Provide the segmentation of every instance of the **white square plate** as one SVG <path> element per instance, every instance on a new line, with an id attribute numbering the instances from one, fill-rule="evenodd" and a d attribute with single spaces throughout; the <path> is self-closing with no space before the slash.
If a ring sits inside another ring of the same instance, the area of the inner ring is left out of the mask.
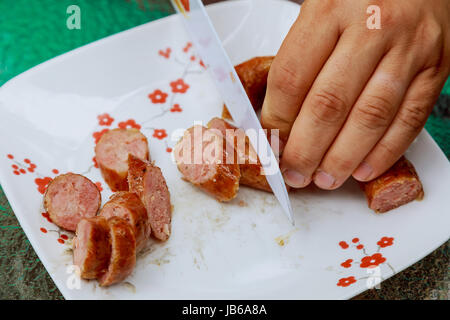
<path id="1" fill-rule="evenodd" d="M 413 162 L 423 182 L 425 198 L 382 215 L 375 215 L 367 206 L 365 198 L 355 182 L 351 181 L 338 191 L 327 192 L 312 188 L 291 193 L 297 228 L 292 228 L 272 195 L 243 187 L 234 202 L 221 204 L 180 179 L 180 175 L 171 159 L 170 149 L 176 143 L 171 134 L 177 129 L 190 127 L 194 121 L 207 121 L 221 112 L 222 101 L 201 62 L 190 45 L 178 16 L 171 16 L 98 41 L 51 60 L 30 70 L 8 82 L 0 90 L 0 181 L 15 213 L 34 248 L 63 295 L 68 299 L 105 299 L 252 298 L 287 299 L 310 298 L 350 298 L 366 289 L 378 279 L 384 280 L 421 259 L 449 238 L 450 222 L 448 199 L 450 188 L 450 168 L 448 160 L 427 133 L 423 132 L 407 153 L 408 158 Z M 149 139 L 151 156 L 163 170 L 172 196 L 174 207 L 172 236 L 166 244 L 153 243 L 148 251 L 140 256 L 135 270 L 125 283 L 108 288 L 100 288 L 95 281 L 82 281 L 78 284 L 71 268 L 70 244 L 72 235 L 60 230 L 43 215 L 42 198 L 46 183 L 59 172 L 74 172 L 84 174 L 102 186 L 103 203 L 111 195 L 93 162 L 95 139 L 104 130 L 126 125 L 139 127 Z M 297 5 L 280 1 L 261 1 L 253 9 L 249 1 L 231 1 L 209 7 L 208 11 L 233 62 L 238 63 L 255 56 L 275 54 L 299 10 Z M 369 260 L 379 265 L 375 270 L 364 267 Z"/>

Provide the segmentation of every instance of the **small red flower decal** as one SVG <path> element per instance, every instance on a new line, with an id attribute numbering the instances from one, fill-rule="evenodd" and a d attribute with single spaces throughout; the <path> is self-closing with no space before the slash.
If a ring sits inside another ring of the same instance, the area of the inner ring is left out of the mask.
<path id="1" fill-rule="evenodd" d="M 362 258 L 360 266 L 361 268 L 365 268 L 377 266 L 385 262 L 386 260 L 386 258 L 381 255 L 383 254 L 379 253 L 378 253 L 373 254 L 373 255 Z"/>
<path id="2" fill-rule="evenodd" d="M 14 160 L 14 156 L 12 154 L 8 154 L 7 157 L 12 160 L 13 158 Z"/>
<path id="3" fill-rule="evenodd" d="M 148 95 L 149 99 L 153 102 L 152 103 L 158 104 L 156 103 L 165 103 L 168 96 L 168 94 L 158 89 L 157 88 L 154 92 Z"/>
<path id="4" fill-rule="evenodd" d="M 36 177 L 35 182 L 38 187 L 38 191 L 42 194 L 44 194 L 48 185 L 52 180 L 53 179 L 49 177 L 48 177 L 41 178 L 37 178 Z"/>
<path id="5" fill-rule="evenodd" d="M 174 104 L 172 108 L 171 107 L 170 112 L 182 112 L 182 109 L 179 104 Z"/>
<path id="6" fill-rule="evenodd" d="M 103 129 L 103 130 L 96 132 L 93 133 L 93 136 L 95 140 L 96 145 L 97 144 L 99 140 L 100 140 L 103 135 L 104 134 L 110 130 L 108 129 Z"/>
<path id="7" fill-rule="evenodd" d="M 355 247 L 359 250 L 360 250 L 364 248 L 365 247 L 361 244 L 359 244 L 359 245 Z"/>
<path id="8" fill-rule="evenodd" d="M 393 245 L 394 238 L 392 237 L 383 237 L 376 243 L 382 248 L 384 248 Z"/>
<path id="9" fill-rule="evenodd" d="M 172 152 L 172 148 L 168 147 L 167 146 L 166 151 L 167 153 L 171 153 Z"/>
<path id="10" fill-rule="evenodd" d="M 163 51 L 164 50 L 159 50 L 159 55 L 160 55 L 165 58 L 168 59 L 170 56 L 171 52 L 171 48 L 167 48 L 167 49 Z"/>
<path id="11" fill-rule="evenodd" d="M 47 230 L 46 229 L 42 227 L 41 229 L 40 227 L 40 231 L 44 233 L 47 233 Z"/>
<path id="12" fill-rule="evenodd" d="M 186 46 L 183 48 L 183 52 L 187 53 L 192 46 L 192 43 L 191 42 L 187 42 Z"/>
<path id="13" fill-rule="evenodd" d="M 94 164 L 94 167 L 97 168 L 98 168 L 98 164 L 95 156 L 94 158 L 93 156 L 92 160 Z"/>
<path id="14" fill-rule="evenodd" d="M 355 280 L 354 276 L 352 276 L 345 278 L 341 278 L 337 284 L 337 286 L 346 287 L 356 282 L 356 278 Z"/>
<path id="15" fill-rule="evenodd" d="M 109 114 L 105 113 L 97 116 L 98 122 L 100 126 L 109 126 L 113 123 L 114 119 Z"/>
<path id="16" fill-rule="evenodd" d="M 100 192 L 103 191 L 102 185 L 101 182 L 96 182 L 95 184 Z"/>
<path id="17" fill-rule="evenodd" d="M 189 85 L 185 83 L 183 79 L 180 78 L 180 79 L 170 83 L 171 88 L 173 93 L 186 93 L 189 88 Z"/>
<path id="18" fill-rule="evenodd" d="M 342 242 L 339 242 L 339 247 L 340 245 L 342 249 L 346 249 L 350 246 L 344 241 L 340 241 Z"/>
<path id="19" fill-rule="evenodd" d="M 359 242 L 359 238 L 353 238 L 352 241 L 354 243 L 358 243 Z"/>
<path id="20" fill-rule="evenodd" d="M 141 126 L 134 121 L 136 120 L 130 119 L 129 120 L 122 122 L 121 121 L 118 125 L 119 128 L 125 129 L 130 128 L 141 129 Z"/>
<path id="21" fill-rule="evenodd" d="M 154 137 L 158 139 L 161 140 L 167 137 L 167 134 L 165 129 L 155 129 L 153 134 L 153 138 Z"/>
<path id="22" fill-rule="evenodd" d="M 341 262 L 341 266 L 345 268 L 350 268 L 351 266 L 352 261 L 353 263 L 353 259 L 348 259 L 342 263 Z"/>

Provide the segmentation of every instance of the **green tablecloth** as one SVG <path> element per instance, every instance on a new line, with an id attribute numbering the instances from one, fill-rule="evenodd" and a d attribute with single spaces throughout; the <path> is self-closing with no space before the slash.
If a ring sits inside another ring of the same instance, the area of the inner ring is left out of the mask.
<path id="1" fill-rule="evenodd" d="M 169 2 L 164 0 L 54 0 L 1 0 L 0 5 L 0 85 L 22 72 L 53 57 L 101 38 L 165 16 L 173 12 Z M 1 188 L 0 190 L 0 299 L 62 299 L 61 295 L 35 253 L 21 228 Z M 366 292 L 359 298 L 448 298 L 449 272 L 448 243 L 423 260 L 387 281 L 383 283 L 381 290 Z M 450 83 L 448 82 L 426 126 L 448 157 L 450 153 Z M 81 10 L 81 30 L 70 30 L 66 27 L 67 9 L 71 5 L 78 5 Z"/>

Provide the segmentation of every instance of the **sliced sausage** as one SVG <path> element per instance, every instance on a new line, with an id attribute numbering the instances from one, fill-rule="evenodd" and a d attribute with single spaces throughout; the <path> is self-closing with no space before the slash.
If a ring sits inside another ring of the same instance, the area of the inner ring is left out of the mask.
<path id="1" fill-rule="evenodd" d="M 251 102 L 253 107 L 256 111 L 262 108 L 267 86 L 267 80 L 269 71 L 274 58 L 274 56 L 267 56 L 263 57 L 256 57 L 240 64 L 234 67 L 237 73 Z M 227 119 L 233 119 L 225 105 L 222 112 L 222 118 Z"/>
<path id="2" fill-rule="evenodd" d="M 272 191 L 262 170 L 262 166 L 254 148 L 252 147 L 248 138 L 243 130 L 239 129 L 222 119 L 218 118 L 213 118 L 208 124 L 208 128 L 218 129 L 228 142 L 234 146 L 237 153 L 237 157 L 240 170 L 240 184 L 270 192 Z M 234 131 L 234 135 L 230 134 Z"/>
<path id="3" fill-rule="evenodd" d="M 56 177 L 49 185 L 44 196 L 44 207 L 48 213 L 52 221 L 60 227 L 70 231 L 75 231 L 78 223 L 83 218 L 87 218 L 94 217 L 97 213 L 101 204 L 101 195 L 96 185 L 86 177 L 78 174 L 68 173 Z"/>
<path id="4" fill-rule="evenodd" d="M 92 218 L 83 218 L 78 224 L 76 230 L 76 236 L 73 240 L 73 263 L 80 268 L 80 276 L 85 279 L 95 279 L 105 273 L 108 267 L 111 254 L 111 249 L 109 235 L 109 227 L 107 221 L 104 217 L 97 216 Z"/>
<path id="5" fill-rule="evenodd" d="M 128 155 L 131 154 L 141 159 L 145 160 L 149 160 L 149 151 L 147 138 L 137 129 L 114 129 L 104 133 L 95 148 L 96 160 L 100 169 L 104 179 L 111 189 L 113 191 L 128 191 L 127 173 L 128 171 Z"/>
<path id="6" fill-rule="evenodd" d="M 210 129 L 197 125 L 186 130 L 183 136 L 174 148 L 174 156 L 179 170 L 185 179 L 213 196 L 220 201 L 228 201 L 236 197 L 239 187 L 240 171 L 239 166 L 236 160 L 236 154 L 233 146 L 225 141 L 221 135 L 217 134 L 217 130 Z"/>
<path id="7" fill-rule="evenodd" d="M 122 281 L 133 272 L 136 262 L 136 242 L 132 226 L 124 219 L 117 217 L 113 217 L 107 220 L 109 228 L 109 234 L 111 241 L 111 254 L 107 271 L 98 278 L 99 284 L 102 286 L 108 286 Z"/>
<path id="8" fill-rule="evenodd" d="M 130 191 L 136 193 L 141 199 L 147 211 L 148 219 L 154 237 L 165 242 L 171 234 L 171 227 L 172 207 L 170 199 L 170 194 L 164 177 L 160 169 L 153 164 L 139 159 L 131 155 L 129 156 L 129 171 L 128 178 Z"/>
<path id="9" fill-rule="evenodd" d="M 383 213 L 403 205 L 417 199 L 422 199 L 424 194 L 422 184 L 413 165 L 403 156 L 386 172 L 379 177 L 369 182 L 360 183 L 360 185 L 364 191 L 367 198 L 369 207 L 378 213 Z"/>
<path id="10" fill-rule="evenodd" d="M 100 212 L 100 215 L 108 219 L 115 216 L 119 217 L 127 221 L 133 228 L 136 240 L 136 249 L 138 252 L 145 247 L 145 245 L 150 235 L 151 231 L 150 225 L 148 221 L 147 212 L 143 204 L 140 199 L 135 193 L 123 191 L 113 194 L 108 202 L 103 207 Z"/>

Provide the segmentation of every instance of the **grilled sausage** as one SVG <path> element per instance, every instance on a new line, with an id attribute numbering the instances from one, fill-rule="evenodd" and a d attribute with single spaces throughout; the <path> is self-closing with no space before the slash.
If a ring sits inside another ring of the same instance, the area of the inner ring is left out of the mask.
<path id="1" fill-rule="evenodd" d="M 179 170 L 185 179 L 213 196 L 220 201 L 228 201 L 236 197 L 239 188 L 240 170 L 236 160 L 236 154 L 233 146 L 227 143 L 221 135 L 217 134 L 217 130 L 210 129 L 197 125 L 186 130 L 183 136 L 174 148 L 174 156 Z"/>
<path id="2" fill-rule="evenodd" d="M 267 85 L 267 80 L 269 71 L 274 58 L 274 56 L 268 56 L 264 57 L 255 57 L 234 67 L 241 81 L 255 111 L 261 109 L 264 101 Z M 222 112 L 222 118 L 231 120 L 232 118 L 225 105 Z"/>
<path id="3" fill-rule="evenodd" d="M 171 234 L 171 226 L 172 206 L 170 200 L 170 194 L 165 180 L 160 169 L 151 163 L 139 159 L 131 155 L 129 157 L 129 168 L 128 179 L 130 192 L 134 192 L 139 196 L 147 212 L 148 218 L 154 237 L 165 242 Z"/>
<path id="4" fill-rule="evenodd" d="M 98 142 L 95 148 L 96 160 L 100 169 L 104 179 L 111 189 L 113 191 L 128 191 L 127 173 L 128 171 L 128 154 L 132 154 L 138 158 L 145 160 L 149 160 L 149 153 L 148 142 L 145 136 L 137 129 L 114 129 L 105 133 Z"/>
<path id="5" fill-rule="evenodd" d="M 403 205 L 417 199 L 423 199 L 423 188 L 416 171 L 413 165 L 403 156 L 386 172 L 377 178 L 369 182 L 361 182 L 360 185 L 366 195 L 369 207 L 377 213 L 383 213 Z"/>
<path id="6" fill-rule="evenodd" d="M 109 229 L 109 234 L 111 241 L 111 254 L 107 271 L 98 278 L 100 286 L 108 286 L 122 281 L 131 274 L 136 263 L 136 242 L 134 232 L 132 226 L 124 219 L 117 217 L 112 217 L 107 222 Z"/>
<path id="7" fill-rule="evenodd" d="M 89 218 L 95 216 L 101 204 L 101 195 L 96 185 L 87 178 L 79 174 L 68 173 L 56 177 L 49 185 L 44 196 L 44 207 L 48 213 L 52 221 L 60 227 L 70 231 L 75 231 L 78 223 L 83 218 Z"/>
<path id="8" fill-rule="evenodd" d="M 271 192 L 271 188 L 262 170 L 262 166 L 254 148 L 252 147 L 248 138 L 243 130 L 239 129 L 222 119 L 218 118 L 214 118 L 208 122 L 208 128 L 213 128 L 219 130 L 222 135 L 229 141 L 227 142 L 234 146 L 237 153 L 237 157 L 240 170 L 240 184 L 266 191 Z M 235 134 L 231 135 L 234 130 Z"/>
<path id="9" fill-rule="evenodd" d="M 108 267 L 111 254 L 111 249 L 109 235 L 109 227 L 107 221 L 104 217 L 97 216 L 92 218 L 83 218 L 78 224 L 76 230 L 76 236 L 73 240 L 73 263 L 80 268 L 80 276 L 85 279 L 95 279 L 105 273 Z"/>
<path id="10" fill-rule="evenodd" d="M 151 229 L 148 221 L 147 212 L 143 204 L 140 199 L 135 193 L 123 191 L 113 194 L 108 202 L 103 207 L 100 212 L 100 215 L 108 219 L 115 216 L 126 220 L 133 228 L 136 240 L 136 248 L 137 252 L 144 248 L 148 238 L 150 237 Z"/>

